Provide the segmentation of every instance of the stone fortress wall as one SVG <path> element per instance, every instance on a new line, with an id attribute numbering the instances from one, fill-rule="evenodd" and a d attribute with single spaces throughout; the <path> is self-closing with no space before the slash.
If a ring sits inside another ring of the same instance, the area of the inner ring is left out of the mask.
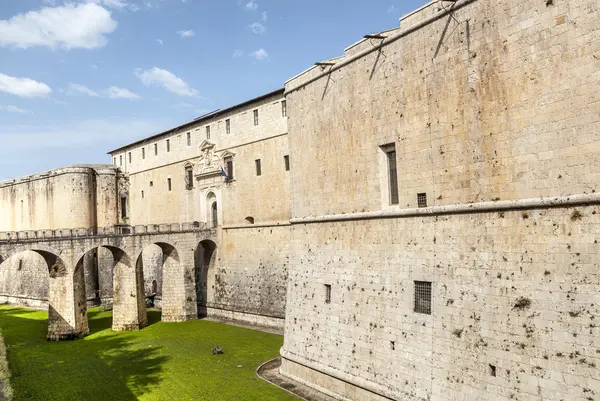
<path id="1" fill-rule="evenodd" d="M 285 342 L 282 351 L 282 373 L 343 400 L 590 400 L 600 395 L 598 332 L 600 211 L 599 181 L 600 147 L 600 6 L 595 0 L 501 1 L 460 0 L 431 3 L 402 18 L 400 27 L 364 39 L 347 48 L 343 56 L 330 59 L 287 81 L 285 88 L 112 151 L 113 163 L 125 174 L 105 200 L 114 203 L 114 222 L 132 225 L 191 222 L 216 226 L 216 239 L 195 251 L 195 284 L 199 313 L 281 327 L 285 315 Z M 145 293 L 161 292 L 163 249 L 150 244 L 142 253 Z M 20 294 L 23 280 L 31 280 L 37 273 L 11 259 L 0 265 L 5 294 Z M 19 205 L 13 203 L 5 221 L 19 222 Z M 220 171 L 232 162 L 233 179 L 227 183 Z M 86 284 L 104 280 L 87 269 Z M 13 199 L 3 193 L 0 211 Z M 98 292 L 109 298 L 111 290 L 100 285 Z"/>
<path id="2" fill-rule="evenodd" d="M 348 47 L 344 56 L 328 61 L 332 65 L 316 66 L 285 83 L 293 166 L 292 175 L 292 257 L 290 261 L 282 373 L 348 400 L 591 400 L 600 396 L 600 359 L 598 319 L 600 311 L 600 230 L 598 185 L 600 181 L 600 4 L 595 0 L 563 1 L 435 1 L 403 19 L 399 28 Z M 389 151 L 394 148 L 398 195 L 393 203 Z"/>
<path id="3" fill-rule="evenodd" d="M 0 183 L 0 232 L 43 230 L 57 230 L 111 227 L 118 223 L 119 206 L 117 193 L 122 186 L 122 178 L 116 167 L 109 165 L 75 165 Z M 48 274 L 46 262 L 39 254 L 32 252 L 24 252 L 3 262 L 0 271 L 0 300 L 35 306 L 44 306 L 48 299 Z M 112 299 L 112 257 L 108 251 L 99 249 L 96 253 L 85 257 L 87 299 L 91 301 L 101 298 Z"/>

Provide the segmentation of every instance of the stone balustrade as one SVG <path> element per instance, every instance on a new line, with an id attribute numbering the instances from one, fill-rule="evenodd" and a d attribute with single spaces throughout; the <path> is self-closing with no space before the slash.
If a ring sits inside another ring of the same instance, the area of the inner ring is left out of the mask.
<path id="1" fill-rule="evenodd" d="M 101 236 L 113 236 L 134 235 L 172 233 L 196 231 L 200 231 L 210 229 L 206 223 L 202 222 L 188 222 L 186 223 L 173 223 L 159 224 L 137 225 L 117 225 L 108 227 L 92 228 L 54 229 L 0 232 L 0 242 L 15 242 L 45 239 L 54 239 L 75 238 Z"/>

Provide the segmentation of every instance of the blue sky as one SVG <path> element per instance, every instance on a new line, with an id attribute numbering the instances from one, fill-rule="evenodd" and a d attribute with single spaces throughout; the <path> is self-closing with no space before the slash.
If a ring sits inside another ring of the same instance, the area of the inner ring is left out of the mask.
<path id="1" fill-rule="evenodd" d="M 0 0 L 0 181 L 75 163 L 110 163 L 106 151 L 190 120 L 205 112 L 227 107 L 281 87 L 285 81 L 318 61 L 343 54 L 343 49 L 366 34 L 396 27 L 400 16 L 423 5 L 425 0 L 303 0 L 69 0 Z"/>

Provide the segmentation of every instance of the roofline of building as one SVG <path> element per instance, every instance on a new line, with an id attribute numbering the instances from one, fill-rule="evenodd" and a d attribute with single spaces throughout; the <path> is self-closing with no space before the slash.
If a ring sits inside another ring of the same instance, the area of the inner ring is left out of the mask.
<path id="1" fill-rule="evenodd" d="M 190 121 L 178 126 L 159 133 L 122 146 L 107 153 L 107 154 L 112 155 L 112 154 L 144 143 L 175 132 L 188 127 L 214 118 L 237 109 L 247 106 L 251 104 L 279 94 L 283 96 L 285 88 L 281 88 L 251 99 L 227 108 L 222 110 L 218 110 L 202 117 Z"/>

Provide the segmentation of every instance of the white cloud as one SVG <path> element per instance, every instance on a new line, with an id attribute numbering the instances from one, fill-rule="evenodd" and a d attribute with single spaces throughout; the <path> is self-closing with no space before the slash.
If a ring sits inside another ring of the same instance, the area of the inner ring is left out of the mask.
<path id="1" fill-rule="evenodd" d="M 255 22 L 250 25 L 249 26 L 249 27 L 255 35 L 256 34 L 260 34 L 258 35 L 265 33 L 266 29 L 266 27 L 260 23 L 259 22 Z"/>
<path id="2" fill-rule="evenodd" d="M 244 56 L 244 51 L 240 49 L 235 49 L 232 56 L 234 58 L 239 58 Z"/>
<path id="3" fill-rule="evenodd" d="M 245 4 L 244 8 L 247 10 L 256 10 L 258 7 L 258 5 L 255 0 L 250 0 L 249 2 Z"/>
<path id="4" fill-rule="evenodd" d="M 395 11 L 395 7 L 394 5 L 390 5 L 387 10 L 388 13 L 394 12 Z"/>
<path id="5" fill-rule="evenodd" d="M 164 46 L 164 44 L 162 40 L 160 39 L 156 39 L 156 41 L 160 46 Z"/>
<path id="6" fill-rule="evenodd" d="M 140 96 L 128 90 L 128 89 L 112 86 L 105 91 L 108 96 L 112 99 L 125 99 L 136 100 L 141 98 Z"/>
<path id="7" fill-rule="evenodd" d="M 68 88 L 64 91 L 67 95 L 71 96 L 75 96 L 86 95 L 92 97 L 98 97 L 98 94 L 94 91 L 83 85 L 73 83 L 69 83 Z"/>
<path id="8" fill-rule="evenodd" d="M 99 67 L 95 64 L 93 64 L 92 67 L 94 69 L 98 69 Z"/>
<path id="9" fill-rule="evenodd" d="M 268 18 L 268 14 L 267 11 L 263 11 L 261 15 L 261 19 L 263 22 L 267 22 Z"/>
<path id="10" fill-rule="evenodd" d="M 177 31 L 177 34 L 181 36 L 181 38 L 187 38 L 195 36 L 195 34 L 193 30 L 179 30 L 181 31 Z"/>
<path id="11" fill-rule="evenodd" d="M 13 105 L 5 105 L 7 106 L 0 105 L 0 110 L 6 111 L 8 112 L 24 114 L 24 113 L 28 113 L 28 111 L 20 108 Z"/>
<path id="12" fill-rule="evenodd" d="M 262 48 L 260 49 L 255 51 L 251 53 L 251 56 L 255 58 L 260 61 L 262 61 L 268 59 L 269 55 L 267 51 Z"/>
<path id="13" fill-rule="evenodd" d="M 50 87 L 44 83 L 27 78 L 22 78 L 14 77 L 0 73 L 0 92 L 4 92 L 18 96 L 27 98 L 34 97 L 46 97 L 53 91 Z"/>
<path id="14" fill-rule="evenodd" d="M 161 86 L 173 93 L 182 96 L 196 96 L 199 92 L 190 86 L 189 84 L 169 71 L 155 67 L 152 68 L 147 70 L 137 69 L 136 68 L 135 73 L 146 86 L 156 85 Z"/>
<path id="15" fill-rule="evenodd" d="M 80 48 L 90 49 L 103 47 L 107 42 L 106 35 L 111 33 L 117 28 L 117 22 L 112 19 L 110 12 L 98 4 L 87 3 L 78 5 L 68 4 L 53 8 L 47 7 L 39 10 L 17 15 L 8 20 L 0 20 L 0 46 L 23 48 L 28 48 L 36 46 L 47 46 L 51 48 L 61 48 L 65 49 Z"/>

